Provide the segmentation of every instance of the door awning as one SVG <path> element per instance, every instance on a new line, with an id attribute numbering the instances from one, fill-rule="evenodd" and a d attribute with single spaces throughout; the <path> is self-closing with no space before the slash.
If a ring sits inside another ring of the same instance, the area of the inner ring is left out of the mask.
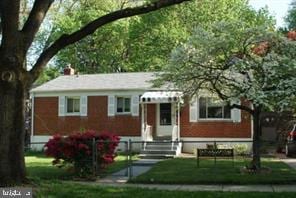
<path id="1" fill-rule="evenodd" d="M 182 96 L 183 96 L 182 92 L 174 91 L 148 91 L 150 92 L 146 92 L 141 96 L 140 101 L 140 103 L 167 103 L 178 102 L 182 102 Z"/>

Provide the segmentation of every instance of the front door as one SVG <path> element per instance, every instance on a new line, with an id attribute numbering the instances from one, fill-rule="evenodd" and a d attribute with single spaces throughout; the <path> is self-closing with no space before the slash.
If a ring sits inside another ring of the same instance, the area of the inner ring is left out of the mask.
<path id="1" fill-rule="evenodd" d="M 157 130 L 157 136 L 160 137 L 166 136 L 170 136 L 172 135 L 173 123 L 174 119 L 173 118 L 173 105 L 170 103 L 159 103 L 161 104 L 157 104 L 157 127 L 156 132 Z"/>

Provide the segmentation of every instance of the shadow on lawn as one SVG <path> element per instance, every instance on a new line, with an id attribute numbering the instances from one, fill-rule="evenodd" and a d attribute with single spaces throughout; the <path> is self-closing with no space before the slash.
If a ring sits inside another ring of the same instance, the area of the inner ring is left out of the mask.
<path id="1" fill-rule="evenodd" d="M 176 158 L 169 160 L 163 161 L 157 164 L 150 170 L 146 173 L 130 180 L 131 183 L 149 183 L 172 184 L 296 184 L 296 170 L 292 169 L 285 163 L 268 159 L 262 160 L 262 166 L 271 168 L 271 172 L 267 173 L 254 174 L 244 173 L 241 172 L 241 168 L 248 164 L 248 159 L 236 159 L 233 166 L 231 160 L 217 160 L 217 164 L 215 166 L 213 160 L 203 159 L 200 163 L 200 167 L 198 168 L 196 163 L 196 159 L 186 159 Z"/>

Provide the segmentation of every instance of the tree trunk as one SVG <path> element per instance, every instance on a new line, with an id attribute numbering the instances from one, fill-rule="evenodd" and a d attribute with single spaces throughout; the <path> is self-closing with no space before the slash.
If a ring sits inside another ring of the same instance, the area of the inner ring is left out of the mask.
<path id="1" fill-rule="evenodd" d="M 24 81 L 19 74 L 15 74 L 16 71 L 10 71 L 13 75 L 2 70 L 0 73 L 0 129 L 0 186 L 9 186 L 24 183 L 25 179 L 24 145 L 24 125 L 25 115 L 25 102 L 27 91 Z M 3 63 L 0 62 L 0 67 Z"/>
<path id="2" fill-rule="evenodd" d="M 255 107 L 254 109 L 254 113 L 252 114 L 253 118 L 253 157 L 252 164 L 251 164 L 253 169 L 259 169 L 261 168 L 260 151 L 260 144 L 261 146 L 260 139 L 261 130 L 260 123 L 260 118 L 261 108 L 259 107 Z"/>

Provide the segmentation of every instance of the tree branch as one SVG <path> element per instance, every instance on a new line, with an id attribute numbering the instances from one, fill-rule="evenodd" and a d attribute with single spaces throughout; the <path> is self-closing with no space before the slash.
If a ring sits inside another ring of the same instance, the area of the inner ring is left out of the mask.
<path id="1" fill-rule="evenodd" d="M 1 20 L 2 22 L 2 18 L 1 7 L 0 9 L 0 35 L 2 35 L 2 23 Z"/>
<path id="2" fill-rule="evenodd" d="M 233 104 L 229 107 L 233 108 L 237 108 L 245 111 L 251 114 L 252 116 L 254 114 L 254 110 L 249 107 L 243 105 Z"/>
<path id="3" fill-rule="evenodd" d="M 35 36 L 39 29 L 46 15 L 46 14 L 54 0 L 35 0 L 33 7 L 28 18 L 23 27 L 22 32 L 24 35 L 24 40 L 25 50 L 26 52 L 31 45 L 33 41 Z"/>
<path id="4" fill-rule="evenodd" d="M 213 88 L 215 93 L 217 94 L 220 99 L 224 100 L 228 100 L 232 97 L 230 96 L 228 96 L 222 93 L 220 89 L 215 86 L 217 85 L 213 82 L 211 82 L 212 88 Z M 254 110 L 251 108 L 243 105 L 233 104 L 229 106 L 232 108 L 236 108 L 246 111 L 252 115 L 254 114 Z"/>
<path id="5" fill-rule="evenodd" d="M 2 42 L 1 44 L 4 48 L 12 43 L 16 43 L 16 35 L 18 31 L 19 19 L 20 0 L 12 0 L 14 1 L 8 0 L 1 0 L 0 2 L 0 6 L 1 28 L 0 28 L 2 32 Z"/>
<path id="6" fill-rule="evenodd" d="M 69 35 L 63 35 L 58 39 L 48 48 L 44 51 L 42 53 L 33 67 L 30 72 L 32 77 L 32 81 L 36 80 L 42 70 L 43 67 L 48 63 L 50 59 L 62 49 L 69 45 L 74 43 L 95 32 L 99 28 L 103 26 L 116 20 L 133 16 L 143 14 L 157 10 L 163 8 L 177 4 L 187 1 L 192 1 L 190 0 L 159 0 L 155 2 L 145 5 L 132 8 L 128 8 L 121 10 L 115 11 L 98 18 L 90 23 L 83 27 L 79 30 Z"/>
<path id="7" fill-rule="evenodd" d="M 225 100 L 229 98 L 229 97 L 222 93 L 222 92 L 216 85 L 217 81 L 214 79 L 213 78 L 214 82 L 211 80 L 209 80 L 209 82 L 211 85 L 214 91 L 218 96 L 220 99 Z"/>

